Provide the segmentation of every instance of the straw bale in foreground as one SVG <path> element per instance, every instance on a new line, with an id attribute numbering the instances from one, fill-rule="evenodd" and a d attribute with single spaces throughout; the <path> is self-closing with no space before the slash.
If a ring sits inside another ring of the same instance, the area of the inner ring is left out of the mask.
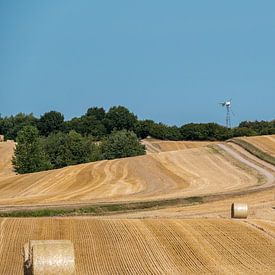
<path id="1" fill-rule="evenodd" d="M 24 266 L 25 274 L 40 275 L 48 275 L 57 274 L 64 275 L 75 274 L 75 263 L 74 248 L 72 242 L 68 240 L 41 240 L 35 241 L 31 240 L 30 242 L 24 245 Z"/>

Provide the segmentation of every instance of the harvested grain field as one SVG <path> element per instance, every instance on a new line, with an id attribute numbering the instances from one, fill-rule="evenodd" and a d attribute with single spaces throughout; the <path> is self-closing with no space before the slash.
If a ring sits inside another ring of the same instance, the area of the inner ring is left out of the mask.
<path id="1" fill-rule="evenodd" d="M 248 217 L 255 219 L 262 219 L 267 221 L 271 221 L 275 222 L 275 188 L 270 189 L 250 194 L 245 194 L 232 197 L 228 198 L 224 198 L 220 197 L 220 199 L 216 201 L 212 201 L 199 204 L 190 205 L 182 206 L 169 206 L 157 209 L 143 210 L 133 212 L 117 214 L 116 213 L 115 218 L 207 218 L 230 218 L 231 214 L 230 211 L 232 202 L 247 203 L 249 207 L 249 213 Z M 114 216 L 110 216 L 111 219 Z"/>
<path id="2" fill-rule="evenodd" d="M 72 241 L 75 247 L 76 265 L 77 274 L 200 274 L 204 273 L 221 274 L 232 274 L 249 273 L 272 274 L 275 269 L 275 239 L 255 227 L 241 221 L 235 221 L 224 219 L 191 219 L 182 220 L 176 219 L 116 220 L 81 218 L 57 218 L 23 219 L 0 219 L 1 232 L 0 245 L 0 274 L 22 274 L 22 245 L 31 239 L 67 239 Z"/>
<path id="3" fill-rule="evenodd" d="M 234 156 L 241 161 L 249 162 L 253 169 L 259 169 L 258 171 L 265 174 L 267 180 L 265 184 L 253 188 L 256 188 L 255 192 L 244 192 L 236 195 L 232 192 L 228 198 L 221 196 L 220 195 L 217 201 L 211 201 L 200 204 L 185 206 L 170 206 L 159 209 L 153 209 L 149 211 L 138 211 L 134 213 L 127 213 L 115 215 L 124 218 L 162 218 L 166 217 L 175 218 L 187 218 L 210 217 L 215 217 L 230 218 L 230 207 L 233 202 L 247 203 L 249 206 L 249 217 L 264 219 L 275 221 L 275 167 L 252 155 L 239 146 L 234 144 L 231 144 L 225 148 L 229 153 L 233 150 Z M 225 145 L 218 145 L 223 147 Z"/>
<path id="4" fill-rule="evenodd" d="M 267 135 L 263 136 L 245 137 L 239 138 L 241 139 L 249 143 L 250 143 L 256 147 L 260 148 L 259 149 L 272 156 L 275 157 L 275 135 Z"/>
<path id="5" fill-rule="evenodd" d="M 0 205 L 23 205 L 62 204 L 83 202 L 138 201 L 174 198 L 178 197 L 203 195 L 238 190 L 243 190 L 263 183 L 257 172 L 252 169 L 245 168 L 236 160 L 229 158 L 227 154 L 219 152 L 219 148 L 214 149 L 206 147 L 161 153 L 137 157 L 98 162 L 73 166 L 55 170 L 29 174 L 4 177 L 0 177 Z"/>
<path id="6" fill-rule="evenodd" d="M 213 142 L 203 141 L 168 141 L 149 138 L 141 140 L 143 141 L 141 143 L 145 145 L 147 154 L 157 153 L 170 151 L 183 150 L 187 149 L 198 148 L 206 146 L 210 144 L 214 144 Z"/>
<path id="7" fill-rule="evenodd" d="M 12 161 L 11 163 L 12 157 L 14 152 L 15 144 L 13 141 L 10 141 L 6 142 L 1 142 L 0 145 L 0 178 L 4 178 L 2 177 L 7 176 L 14 175 L 15 173 L 13 172 Z"/>
<path id="8" fill-rule="evenodd" d="M 128 202 L 175 198 L 188 196 L 219 195 L 219 200 L 186 206 L 169 206 L 159 209 L 139 210 L 127 213 L 117 213 L 108 217 L 26 218 L 0 218 L 0 274 L 22 274 L 22 246 L 30 240 L 63 239 L 71 240 L 75 245 L 76 267 L 77 274 L 200 274 L 204 273 L 219 274 L 274 274 L 275 266 L 274 256 L 275 252 L 275 205 L 274 170 L 272 166 L 246 152 L 242 152 L 237 146 L 219 145 L 175 151 L 162 152 L 144 156 L 78 165 L 55 170 L 23 175 L 16 175 L 12 172 L 10 161 L 13 147 L 5 148 L 6 142 L 4 147 L 0 147 L 0 159 L 6 157 L 2 165 L 4 173 L 0 174 L 0 207 L 5 210 L 10 206 L 20 209 L 26 206 L 77 204 L 83 202 Z M 230 215 L 230 206 L 233 201 L 249 203 L 249 219 L 244 221 L 228 219 Z M 233 198 L 222 197 L 225 192 L 233 196 L 234 192 L 241 192 Z M 250 190 L 257 192 L 252 193 L 246 192 Z"/>

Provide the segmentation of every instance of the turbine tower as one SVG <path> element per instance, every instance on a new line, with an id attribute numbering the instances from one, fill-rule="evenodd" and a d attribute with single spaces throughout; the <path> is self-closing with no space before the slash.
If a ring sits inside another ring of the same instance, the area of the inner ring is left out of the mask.
<path id="1" fill-rule="evenodd" d="M 219 103 L 223 106 L 221 107 L 226 107 L 226 126 L 227 128 L 231 128 L 231 118 L 230 113 L 231 111 L 233 115 L 233 113 L 231 107 L 232 103 L 231 105 L 232 99 L 229 100 L 221 103 Z"/>

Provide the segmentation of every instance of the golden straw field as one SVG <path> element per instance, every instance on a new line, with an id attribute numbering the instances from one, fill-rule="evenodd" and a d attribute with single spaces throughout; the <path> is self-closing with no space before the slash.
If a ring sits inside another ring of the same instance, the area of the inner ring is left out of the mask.
<path id="1" fill-rule="evenodd" d="M 6 176 L 0 178 L 0 206 L 15 205 L 51 204 L 87 202 L 132 201 L 140 201 L 156 199 L 164 199 L 187 196 L 194 196 L 226 192 L 234 190 L 243 190 L 249 187 L 257 185 L 259 180 L 256 173 L 250 173 L 235 164 L 226 156 L 208 147 L 202 147 L 193 149 L 167 152 L 143 156 L 84 164 L 54 170 L 22 175 Z"/>
<path id="2" fill-rule="evenodd" d="M 200 274 L 204 273 L 219 274 L 272 274 L 275 269 L 275 239 L 264 232 L 245 222 L 220 219 L 146 219 L 141 220 L 121 219 L 65 218 L 44 218 L 28 219 L 1 219 L 0 260 L 0 274 L 20 274 L 22 270 L 20 253 L 24 243 L 30 239 L 70 239 L 74 243 L 76 256 L 76 274 Z"/>
<path id="3" fill-rule="evenodd" d="M 202 141 L 170 141 L 160 140 L 149 138 L 142 140 L 142 142 L 146 147 L 146 152 L 150 154 L 151 153 L 157 153 L 170 151 L 183 150 L 187 149 L 203 147 L 213 143 L 214 142 Z"/>
<path id="4" fill-rule="evenodd" d="M 275 135 L 265 135 L 267 136 L 244 137 L 240 138 L 251 144 L 257 147 L 263 151 L 275 157 Z"/>
<path id="5" fill-rule="evenodd" d="M 230 143 L 207 143 L 167 142 L 146 139 L 147 155 L 143 156 L 90 163 L 67 167 L 60 169 L 16 176 L 12 169 L 11 160 L 15 144 L 11 142 L 0 142 L 0 211 L 27 209 L 33 207 L 67 207 L 73 205 L 111 203 L 121 204 L 139 202 L 143 203 L 181 198 L 204 198 L 201 202 L 195 200 L 186 205 L 163 205 L 146 209 L 139 209 L 81 216 L 26 218 L 0 218 L 0 275 L 23 274 L 23 260 L 22 253 L 23 245 L 30 240 L 71 240 L 75 246 L 76 268 L 77 274 L 275 274 L 275 167 L 271 164 L 259 159 L 236 144 Z M 230 219 L 230 207 L 232 202 L 247 203 L 249 208 L 248 219 Z M 245 139 L 267 152 L 275 151 L 268 136 Z"/>

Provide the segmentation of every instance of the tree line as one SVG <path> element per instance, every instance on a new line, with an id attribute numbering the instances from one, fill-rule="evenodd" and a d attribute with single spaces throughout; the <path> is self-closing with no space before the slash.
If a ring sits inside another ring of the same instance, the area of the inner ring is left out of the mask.
<path id="1" fill-rule="evenodd" d="M 121 106 L 115 106 L 106 111 L 102 108 L 96 107 L 89 108 L 84 115 L 65 121 L 62 113 L 55 111 L 46 112 L 38 118 L 31 114 L 20 113 L 14 116 L 4 117 L 0 117 L 0 134 L 4 135 L 6 139 L 16 140 L 18 143 L 13 161 L 15 170 L 20 173 L 25 173 L 39 171 L 99 160 L 140 155 L 145 153 L 144 146 L 140 144 L 139 140 L 150 136 L 154 138 L 165 140 L 212 140 L 210 141 L 225 140 L 233 137 L 242 136 L 248 136 L 270 134 L 275 134 L 275 120 L 269 121 L 244 121 L 240 123 L 238 127 L 230 129 L 215 123 L 191 123 L 180 126 L 171 126 L 149 120 L 139 120 L 137 116 L 125 107 Z"/>
<path id="2" fill-rule="evenodd" d="M 95 107 L 89 108 L 85 114 L 80 117 L 76 117 L 69 120 L 65 121 L 62 113 L 55 111 L 46 112 L 39 119 L 32 114 L 28 114 L 20 113 L 14 116 L 0 117 L 0 134 L 4 135 L 6 139 L 16 140 L 19 131 L 25 126 L 35 126 L 38 130 L 38 135 L 42 137 L 48 137 L 49 135 L 57 132 L 68 133 L 72 130 L 80 134 L 84 137 L 89 137 L 95 141 L 100 141 L 108 136 L 114 131 L 126 130 L 134 132 L 140 139 L 150 136 L 154 138 L 165 140 L 225 140 L 233 137 L 242 136 L 247 136 L 271 134 L 275 134 L 275 120 L 269 121 L 243 121 L 236 128 L 229 129 L 216 123 L 191 123 L 183 125 L 179 127 L 166 125 L 162 123 L 158 123 L 151 120 L 139 120 L 135 114 L 129 111 L 126 107 L 120 106 L 115 106 L 110 108 L 107 112 L 102 108 Z"/>
<path id="3" fill-rule="evenodd" d="M 21 174 L 35 172 L 64 167 L 66 166 L 90 162 L 107 159 L 111 159 L 134 156 L 143 155 L 145 154 L 145 147 L 140 142 L 134 132 L 126 130 L 114 131 L 100 142 L 96 142 L 89 137 L 81 135 L 74 130 L 69 131 L 69 133 L 60 132 L 60 131 L 53 133 L 46 137 L 40 137 L 38 129 L 34 126 L 24 126 L 19 132 L 17 138 L 17 144 L 12 162 L 16 172 L 21 173 Z"/>

